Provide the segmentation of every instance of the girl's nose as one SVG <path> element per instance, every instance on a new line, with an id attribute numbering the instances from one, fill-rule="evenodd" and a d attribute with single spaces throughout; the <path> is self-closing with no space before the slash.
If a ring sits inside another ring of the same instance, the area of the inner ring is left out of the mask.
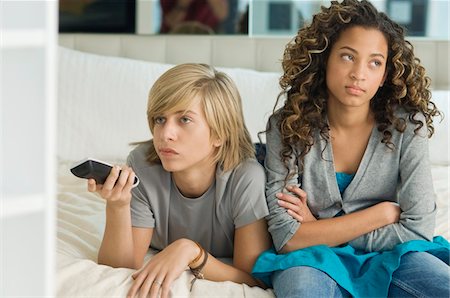
<path id="1" fill-rule="evenodd" d="M 364 65 L 361 64 L 363 63 L 358 63 L 360 64 L 355 64 L 355 65 L 352 70 L 350 74 L 350 78 L 353 80 L 359 81 L 361 80 L 365 80 L 365 72 Z"/>

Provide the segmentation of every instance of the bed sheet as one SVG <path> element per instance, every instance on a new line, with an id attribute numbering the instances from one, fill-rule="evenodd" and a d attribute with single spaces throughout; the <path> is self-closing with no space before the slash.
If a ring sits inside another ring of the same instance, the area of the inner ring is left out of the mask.
<path id="1" fill-rule="evenodd" d="M 71 175 L 69 169 L 70 163 L 60 163 L 59 168 L 57 210 L 57 252 L 56 297 L 125 297 L 132 284 L 131 275 L 135 270 L 123 268 L 115 268 L 96 264 L 97 253 L 102 238 L 105 221 L 104 209 L 106 204 L 100 197 L 87 191 L 85 181 Z M 243 297 L 274 298 L 273 291 L 230 282 L 213 282 L 199 279 L 195 284 L 191 292 L 189 291 L 190 283 L 193 277 L 187 269 L 174 283 L 171 289 L 171 297 Z M 432 171 L 438 206 L 436 230 L 436 235 L 441 235 L 449 240 L 449 180 L 450 166 L 433 166 Z M 145 259 L 150 258 L 154 251 L 149 251 Z M 119 160 L 114 162 L 120 164 Z"/>
<path id="2" fill-rule="evenodd" d="M 132 284 L 131 276 L 134 270 L 123 268 L 114 268 L 96 263 L 98 249 L 101 243 L 105 221 L 105 203 L 100 197 L 87 191 L 86 181 L 72 176 L 69 171 L 70 166 L 67 162 L 60 165 L 58 182 L 57 215 L 57 248 L 56 297 L 125 297 Z M 190 284 L 193 276 L 188 269 L 174 282 L 171 291 L 171 297 L 240 297 L 271 298 L 275 297 L 270 289 L 266 290 L 232 282 L 213 282 L 205 280 L 197 280 L 190 293 Z M 154 252 L 150 250 L 146 257 L 147 261 Z"/>

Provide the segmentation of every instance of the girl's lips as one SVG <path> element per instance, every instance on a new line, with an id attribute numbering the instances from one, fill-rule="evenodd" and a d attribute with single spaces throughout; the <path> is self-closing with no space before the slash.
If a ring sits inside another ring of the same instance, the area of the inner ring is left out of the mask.
<path id="1" fill-rule="evenodd" d="M 348 93 L 352 95 L 359 95 L 365 92 L 366 91 L 357 86 L 346 86 L 345 88 Z"/>

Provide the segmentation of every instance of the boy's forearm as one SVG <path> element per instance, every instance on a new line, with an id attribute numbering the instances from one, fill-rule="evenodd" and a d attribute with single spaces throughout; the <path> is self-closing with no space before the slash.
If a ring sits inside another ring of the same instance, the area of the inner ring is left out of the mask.
<path id="1" fill-rule="evenodd" d="M 203 271 L 205 278 L 212 281 L 216 281 L 220 282 L 225 281 L 232 281 L 238 283 L 243 283 L 249 286 L 258 286 L 263 288 L 267 287 L 263 283 L 254 278 L 250 273 L 240 269 L 232 265 L 226 264 L 210 255 L 208 256 L 208 262 Z"/>
<path id="2" fill-rule="evenodd" d="M 98 263 L 115 267 L 120 267 L 135 268 L 134 259 L 133 241 L 131 219 L 130 208 L 129 206 L 122 208 L 111 208 L 107 206 L 106 209 L 106 224 L 103 238 L 98 255 Z"/>

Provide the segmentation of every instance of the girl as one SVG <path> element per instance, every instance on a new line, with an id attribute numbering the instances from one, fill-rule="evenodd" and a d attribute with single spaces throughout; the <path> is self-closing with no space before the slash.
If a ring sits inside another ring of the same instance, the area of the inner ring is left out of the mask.
<path id="1" fill-rule="evenodd" d="M 265 179 L 264 170 L 254 158 L 254 149 L 244 122 L 240 96 L 234 83 L 224 74 L 204 64 L 182 64 L 169 70 L 158 79 L 150 90 L 147 112 L 148 121 L 153 140 L 139 145 L 129 155 L 128 164 L 119 175 L 119 167 L 114 167 L 104 185 L 96 185 L 94 180 L 89 180 L 88 189 L 99 193 L 106 201 L 106 227 L 98 258 L 98 263 L 116 267 L 141 268 L 149 247 L 160 250 L 142 269 L 133 275 L 135 281 L 129 292 L 130 297 L 145 295 L 167 297 L 172 283 L 186 268 L 190 268 L 195 277 L 218 281 L 228 280 L 253 286 L 261 284 L 249 274 L 258 255 L 271 245 L 264 217 L 268 214 L 264 191 Z M 225 264 L 216 258 L 232 258 L 232 265 Z M 132 189 L 135 174 L 140 178 L 140 184 Z"/>
<path id="2" fill-rule="evenodd" d="M 254 269 L 254 275 L 272 283 L 278 297 L 406 296 L 449 297 L 449 267 L 431 252 L 448 262 L 448 243 L 441 237 L 432 242 L 436 209 L 428 152 L 427 138 L 433 134 L 432 118 L 440 113 L 430 100 L 429 81 L 409 42 L 404 41 L 404 30 L 367 1 L 345 0 L 340 3 L 334 0 L 329 8 L 322 7 L 322 11 L 313 17 L 312 24 L 300 30 L 294 41 L 286 47 L 283 63 L 284 73 L 280 81 L 286 97 L 284 105 L 270 117 L 267 132 L 267 150 L 266 161 L 267 179 L 266 194 L 270 212 L 268 224 L 278 255 L 272 250 L 262 255 Z"/>

